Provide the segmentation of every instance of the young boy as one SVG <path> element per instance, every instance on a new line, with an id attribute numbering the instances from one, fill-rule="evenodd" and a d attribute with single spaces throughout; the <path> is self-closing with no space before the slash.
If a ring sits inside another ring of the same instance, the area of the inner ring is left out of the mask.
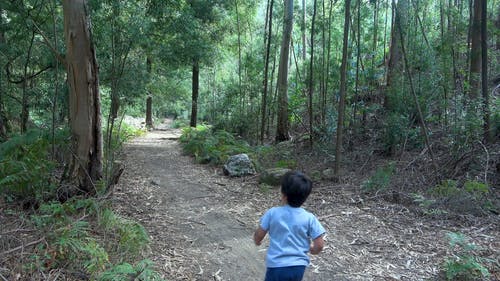
<path id="1" fill-rule="evenodd" d="M 254 241 L 256 245 L 260 245 L 265 236 L 269 231 L 270 237 L 270 244 L 267 251 L 266 264 L 267 269 L 266 272 L 265 281 L 298 281 L 302 280 L 307 265 L 308 267 L 310 259 L 306 253 L 319 254 L 323 248 L 324 242 L 323 237 L 325 230 L 316 217 L 311 213 L 299 207 L 304 203 L 311 192 L 312 186 L 311 180 L 303 174 L 295 171 L 285 174 L 281 182 L 282 206 L 272 208 L 267 211 L 260 220 L 260 224 L 254 234 Z"/>

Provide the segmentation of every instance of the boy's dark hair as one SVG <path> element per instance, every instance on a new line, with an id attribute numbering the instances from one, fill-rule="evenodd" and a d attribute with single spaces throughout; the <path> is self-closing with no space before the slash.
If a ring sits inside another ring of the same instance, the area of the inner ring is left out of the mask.
<path id="1" fill-rule="evenodd" d="M 312 189 L 312 182 L 307 176 L 300 172 L 296 171 L 292 171 L 286 173 L 283 177 L 281 183 L 281 191 L 287 198 L 288 204 L 292 207 L 300 207 L 306 200 L 310 194 Z"/>

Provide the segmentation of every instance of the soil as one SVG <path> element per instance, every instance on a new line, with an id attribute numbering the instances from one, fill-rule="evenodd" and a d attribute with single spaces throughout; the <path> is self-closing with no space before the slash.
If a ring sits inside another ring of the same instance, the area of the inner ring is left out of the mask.
<path id="1" fill-rule="evenodd" d="M 180 130 L 170 129 L 167 122 L 144 136 L 134 139 L 125 146 L 123 160 L 125 171 L 114 191 L 113 204 L 118 212 L 142 223 L 150 235 L 151 247 L 146 256 L 155 262 L 157 269 L 166 280 L 263 280 L 265 271 L 265 253 L 268 242 L 268 237 L 259 248 L 253 244 L 252 236 L 260 217 L 268 208 L 278 205 L 280 197 L 278 189 L 259 187 L 256 176 L 237 178 L 224 177 L 219 167 L 196 164 L 193 158 L 183 155 L 178 140 Z M 317 181 L 311 195 L 303 207 L 315 213 L 327 231 L 325 249 L 319 255 L 311 257 L 311 265 L 306 272 L 305 280 L 442 280 L 441 266 L 445 258 L 453 255 L 445 235 L 449 232 L 460 232 L 470 237 L 471 241 L 484 249 L 477 253 L 494 261 L 500 261 L 499 216 L 479 218 L 463 216 L 461 220 L 448 220 L 444 218 L 423 216 L 397 201 L 392 203 L 376 195 L 368 198 L 361 196 L 358 186 L 348 182 Z M 491 280 L 498 280 L 499 275 L 493 262 L 490 266 L 492 273 Z"/>

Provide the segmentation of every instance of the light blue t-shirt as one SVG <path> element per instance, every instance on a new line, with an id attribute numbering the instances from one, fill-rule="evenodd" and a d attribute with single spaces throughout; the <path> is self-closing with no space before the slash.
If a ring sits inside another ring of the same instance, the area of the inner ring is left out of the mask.
<path id="1" fill-rule="evenodd" d="M 266 266 L 269 268 L 295 266 L 308 266 L 310 260 L 307 254 L 309 252 L 311 240 L 313 240 L 325 233 L 325 230 L 316 217 L 311 213 L 300 207 L 296 208 L 286 205 L 285 206 L 273 207 L 266 212 L 261 219 L 260 225 L 262 229 L 268 231 L 270 238 L 270 245 L 267 251 Z"/>

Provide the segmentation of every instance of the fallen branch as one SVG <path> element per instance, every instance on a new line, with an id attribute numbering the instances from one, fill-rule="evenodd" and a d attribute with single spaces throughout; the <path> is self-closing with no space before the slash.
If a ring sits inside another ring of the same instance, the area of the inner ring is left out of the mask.
<path id="1" fill-rule="evenodd" d="M 0 256 L 3 256 L 14 252 L 23 249 L 25 247 L 26 247 L 40 243 L 44 241 L 45 239 L 45 237 L 42 238 L 38 240 L 34 241 L 33 241 L 24 245 L 19 246 L 15 248 L 8 250 L 4 252 L 0 253 Z"/>

